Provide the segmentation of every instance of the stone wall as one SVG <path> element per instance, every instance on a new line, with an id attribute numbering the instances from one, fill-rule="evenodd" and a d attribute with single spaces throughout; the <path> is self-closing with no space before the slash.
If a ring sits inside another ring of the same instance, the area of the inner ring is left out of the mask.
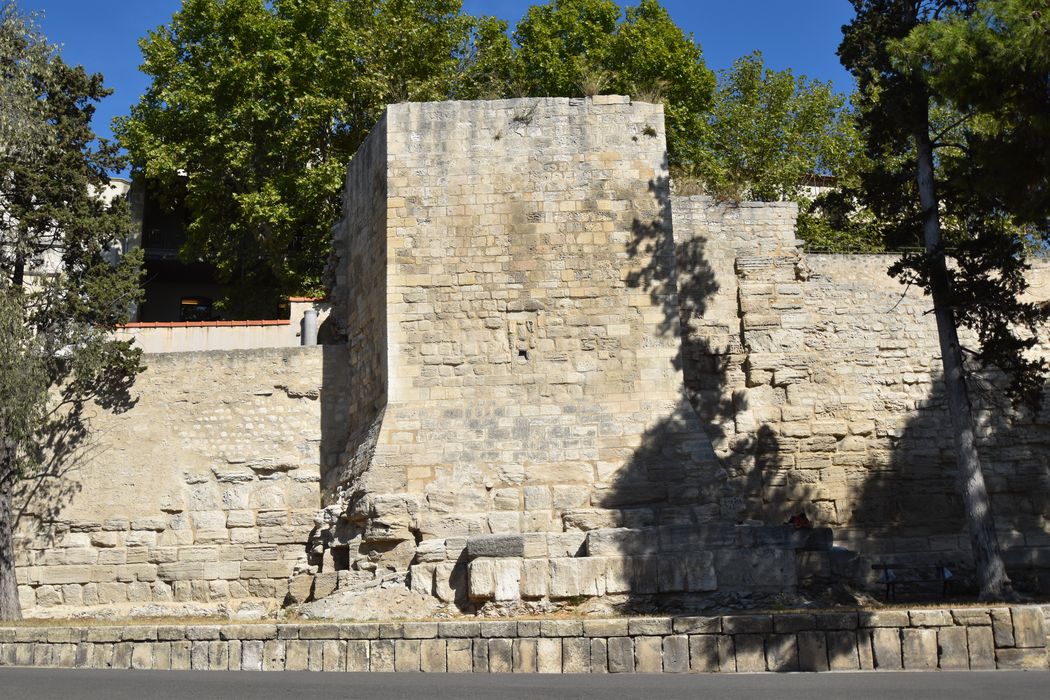
<path id="1" fill-rule="evenodd" d="M 16 542 L 18 583 L 23 609 L 28 616 L 64 616 L 74 614 L 217 614 L 258 615 L 273 609 L 284 597 L 292 570 L 306 561 L 306 544 L 319 503 L 319 456 L 322 451 L 322 420 L 339 420 L 338 391 L 322 391 L 325 353 L 335 348 L 310 347 L 234 352 L 187 353 L 145 356 L 146 369 L 132 386 L 133 407 L 117 414 L 98 411 L 90 417 L 91 440 L 65 456 L 62 479 L 47 478 L 24 485 Z"/>
<path id="2" fill-rule="evenodd" d="M 717 617 L 677 617 L 313 624 L 170 625 L 67 627 L 0 627 L 0 666 L 185 670 L 486 673 L 698 673 L 941 670 L 1048 669 L 1046 606 L 1002 607 L 740 615 Z"/>
<path id="3" fill-rule="evenodd" d="M 816 524 L 833 527 L 837 542 L 876 560 L 918 566 L 931 575 L 938 560 L 965 569 L 970 548 L 958 489 L 949 422 L 940 386 L 940 354 L 929 298 L 887 276 L 891 255 L 802 255 L 793 235 L 794 213 L 792 204 L 717 205 L 701 197 L 674 201 L 674 222 L 680 273 L 687 385 L 733 483 L 742 489 L 745 516 L 777 524 L 803 509 Z M 1012 410 L 1002 397 L 1002 378 L 985 372 L 975 393 L 979 446 L 1009 567 L 1029 584 L 1049 585 L 1050 559 L 1050 480 L 1046 448 L 1050 435 L 1046 418 Z M 1032 270 L 1033 297 L 1044 301 L 1050 266 L 1043 264 Z"/>
<path id="4" fill-rule="evenodd" d="M 590 99 L 541 99 L 394 105 L 354 159 L 348 179 L 346 218 L 337 230 L 336 308 L 345 308 L 353 392 L 352 435 L 326 496 L 332 513 L 331 546 L 349 551 L 349 563 L 403 570 L 416 558 L 417 542 L 463 547 L 463 537 L 494 533 L 559 532 L 625 524 L 697 524 L 721 517 L 724 480 L 708 441 L 683 395 L 662 106 L 634 103 L 616 96 Z"/>

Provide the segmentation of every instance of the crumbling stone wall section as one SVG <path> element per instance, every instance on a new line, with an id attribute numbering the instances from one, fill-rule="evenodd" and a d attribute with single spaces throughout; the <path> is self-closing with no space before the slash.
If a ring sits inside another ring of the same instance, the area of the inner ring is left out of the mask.
<path id="1" fill-rule="evenodd" d="M 146 356 L 147 368 L 133 386 L 134 407 L 120 414 L 99 413 L 91 418 L 92 440 L 63 463 L 67 469 L 60 480 L 27 483 L 17 530 L 17 574 L 22 606 L 28 616 L 64 616 L 87 610 L 155 615 L 225 613 L 252 616 L 272 610 L 286 595 L 289 575 L 306 561 L 306 545 L 319 503 L 319 467 L 322 415 L 338 414 L 331 405 L 338 397 L 321 395 L 323 347 L 241 351 L 222 351 Z"/>
<path id="2" fill-rule="evenodd" d="M 816 524 L 832 526 L 837 542 L 876 560 L 920 566 L 931 571 L 938 560 L 964 568 L 969 558 L 969 542 L 958 488 L 950 426 L 940 386 L 940 354 L 929 298 L 887 276 L 890 255 L 801 255 L 794 238 L 792 205 L 717 205 L 702 198 L 675 200 L 674 221 L 683 285 L 693 276 L 707 283 L 682 290 L 687 385 L 732 481 L 740 487 L 746 516 L 777 524 L 803 509 Z M 1045 416 L 1016 411 L 1002 397 L 1002 377 L 985 372 L 974 395 L 981 454 L 1009 566 L 1017 576 L 1045 578 L 1050 565 L 1049 485 L 1046 448 L 1050 433 Z M 1032 269 L 1033 299 L 1050 283 L 1050 268 L 1044 264 Z"/>
<path id="3" fill-rule="evenodd" d="M 697 523 L 719 518 L 728 493 L 710 445 L 682 392 L 679 329 L 662 108 L 614 96 L 589 99 L 540 99 L 393 105 L 364 148 L 386 151 L 386 178 L 364 179 L 362 164 L 353 165 L 347 201 L 371 201 L 381 180 L 386 186 L 385 231 L 358 226 L 356 209 L 336 231 L 345 249 L 385 245 L 385 335 L 387 394 L 378 435 L 361 420 L 353 427 L 376 439 L 366 467 L 354 466 L 364 440 L 359 432 L 346 452 L 339 482 L 327 495 L 329 504 L 346 504 L 345 517 L 331 525 L 332 546 L 349 548 L 351 565 L 406 570 L 421 542 L 452 539 L 490 533 L 557 532 L 632 524 Z M 378 277 L 347 272 L 350 300 L 373 293 Z M 368 336 L 364 315 L 348 321 L 348 336 Z M 369 398 L 381 403 L 378 384 Z"/>

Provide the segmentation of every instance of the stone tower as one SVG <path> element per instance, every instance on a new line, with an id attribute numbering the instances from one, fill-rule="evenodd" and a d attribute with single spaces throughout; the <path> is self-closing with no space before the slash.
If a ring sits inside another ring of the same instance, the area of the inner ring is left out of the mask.
<path id="1" fill-rule="evenodd" d="M 677 297 L 662 105 L 632 103 L 625 97 L 534 99 L 392 105 L 352 162 L 347 181 L 344 220 L 336 227 L 335 313 L 349 340 L 350 432 L 341 462 L 324 476 L 329 502 L 347 506 L 332 544 L 350 546 L 350 561 L 369 549 L 397 568 L 410 562 L 419 542 L 492 533 L 564 533 L 604 527 L 705 523 L 719 518 L 724 479 L 708 440 L 683 394 Z"/>

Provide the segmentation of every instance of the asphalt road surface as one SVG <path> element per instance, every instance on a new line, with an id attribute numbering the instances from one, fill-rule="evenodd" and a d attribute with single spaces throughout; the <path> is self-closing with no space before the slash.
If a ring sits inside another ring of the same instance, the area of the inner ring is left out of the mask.
<path id="1" fill-rule="evenodd" d="M 521 698 L 593 699 L 632 698 L 655 700 L 714 698 L 720 700 L 819 700 L 883 698 L 906 700 L 942 698 L 946 700 L 1050 698 L 1050 672 L 972 672 L 679 675 L 612 675 L 368 674 L 284 672 L 192 672 L 67 670 L 55 669 L 5 668 L 0 669 L 0 697 L 4 700 L 164 700 L 170 698 L 220 698 L 224 700 L 284 698 L 307 700 L 362 698 L 373 700 L 392 698 L 496 698 L 506 700 Z"/>

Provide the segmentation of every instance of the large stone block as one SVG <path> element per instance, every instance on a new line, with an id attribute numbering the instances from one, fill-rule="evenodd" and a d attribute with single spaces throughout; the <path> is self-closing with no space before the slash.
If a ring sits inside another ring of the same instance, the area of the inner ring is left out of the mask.
<path id="1" fill-rule="evenodd" d="M 899 670 L 903 669 L 900 630 L 897 628 L 879 627 L 871 630 L 871 636 L 875 668 L 879 670 Z"/>
<path id="2" fill-rule="evenodd" d="M 1047 643 L 1047 636 L 1046 621 L 1041 608 L 1034 606 L 1018 606 L 1010 609 L 1013 623 L 1014 642 L 1017 647 L 1028 648 L 1045 647 Z"/>
<path id="3" fill-rule="evenodd" d="M 468 590 L 471 598 L 477 600 L 487 600 L 508 601 L 517 600 L 521 598 L 520 588 L 522 560 L 515 558 L 498 559 L 492 558 L 482 558 L 471 561 L 468 565 Z"/>
<path id="4" fill-rule="evenodd" d="M 465 551 L 468 558 L 472 559 L 480 557 L 503 558 L 524 557 L 524 539 L 522 535 L 508 534 L 467 537 Z"/>
<path id="5" fill-rule="evenodd" d="M 634 643 L 632 637 L 612 637 L 607 640 L 607 648 L 608 670 L 611 673 L 630 673 L 635 671 L 635 662 Z"/>
<path id="6" fill-rule="evenodd" d="M 931 670 L 937 668 L 937 631 L 933 629 L 902 629 L 902 651 L 904 670 Z"/>
<path id="7" fill-rule="evenodd" d="M 938 656 L 938 666 L 943 670 L 964 670 L 969 668 L 969 655 L 966 628 L 962 627 L 942 627 L 937 632 Z"/>
<path id="8" fill-rule="evenodd" d="M 969 659 L 969 667 L 973 670 L 990 670 L 996 668 L 996 662 L 993 635 L 990 627 L 975 627 L 966 627 Z"/>

